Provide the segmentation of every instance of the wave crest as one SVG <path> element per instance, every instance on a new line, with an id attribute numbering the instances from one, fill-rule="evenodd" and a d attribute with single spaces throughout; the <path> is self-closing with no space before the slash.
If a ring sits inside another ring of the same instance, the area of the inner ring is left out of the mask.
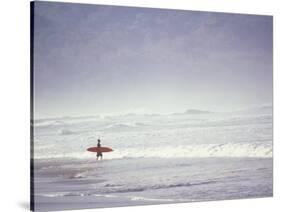
<path id="1" fill-rule="evenodd" d="M 219 157 L 244 157 L 263 158 L 267 158 L 272 157 L 272 144 L 270 143 L 265 144 L 237 143 L 226 143 L 224 144 L 200 144 L 171 146 L 155 147 L 130 148 L 114 149 L 114 151 L 106 155 L 105 159 L 119 159 L 142 158 L 196 158 Z M 54 151 L 52 155 L 52 149 L 46 150 L 40 151 L 40 155 L 37 150 L 36 158 L 40 159 L 47 158 L 66 158 L 87 159 L 95 157 L 93 153 L 82 150 L 78 152 L 60 153 L 58 151 Z"/>
<path id="2" fill-rule="evenodd" d="M 205 144 L 191 145 L 169 146 L 159 148 L 155 147 L 141 148 L 143 149 L 130 148 L 119 150 L 114 151 L 110 156 L 114 158 L 126 158 L 145 157 L 143 158 L 152 157 L 166 158 L 195 157 L 263 157 L 261 158 L 268 157 L 272 157 L 272 144 L 257 144 L 241 143 L 237 144 L 231 143 L 224 144 Z"/>

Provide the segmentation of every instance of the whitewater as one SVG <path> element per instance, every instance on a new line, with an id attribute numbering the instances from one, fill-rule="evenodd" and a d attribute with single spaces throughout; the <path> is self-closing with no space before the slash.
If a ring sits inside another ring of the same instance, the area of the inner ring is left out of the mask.
<path id="1" fill-rule="evenodd" d="M 272 106 L 263 106 L 244 110 L 225 113 L 190 110 L 182 113 L 166 114 L 128 114 L 112 116 L 99 116 L 69 117 L 42 119 L 35 119 L 33 123 L 34 133 L 34 194 L 36 210 L 58 210 L 74 208 L 94 208 L 118 206 L 138 205 L 230 199 L 262 197 L 272 196 L 272 159 L 273 155 L 272 134 Z M 110 153 L 104 153 L 104 160 L 96 161 L 96 154 L 85 151 L 89 147 L 95 146 L 99 137 L 102 145 L 115 149 Z"/>

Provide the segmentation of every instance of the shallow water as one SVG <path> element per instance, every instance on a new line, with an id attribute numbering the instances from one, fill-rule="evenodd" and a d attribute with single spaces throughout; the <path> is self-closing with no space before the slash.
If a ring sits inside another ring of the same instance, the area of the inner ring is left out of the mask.
<path id="1" fill-rule="evenodd" d="M 196 114 L 145 115 L 131 114 L 119 116 L 102 117 L 98 116 L 90 117 L 48 119 L 35 121 L 34 130 L 35 135 L 34 144 L 34 159 L 35 205 L 37 210 L 55 210 L 81 208 L 93 208 L 119 206 L 200 201 L 244 198 L 265 197 L 272 196 L 272 115 L 270 111 L 261 109 L 253 112 Z M 95 161 L 95 154 L 86 151 L 87 147 L 95 146 L 98 136 L 102 141 L 102 145 L 111 147 L 115 150 L 110 153 L 105 153 L 102 161 Z"/>
<path id="2" fill-rule="evenodd" d="M 132 202 L 143 204 L 184 202 L 214 200 L 244 198 L 265 197 L 272 196 L 272 159 L 266 158 L 191 158 L 164 159 L 158 158 L 139 158 L 137 159 L 116 159 L 100 161 L 71 159 L 63 161 L 43 160 L 37 161 L 35 171 L 35 193 L 37 209 L 41 208 L 41 201 L 45 198 L 61 198 L 61 202 L 56 204 L 62 206 L 66 204 L 67 199 L 71 198 L 78 199 L 82 197 L 87 197 L 87 203 L 92 202 L 92 207 L 98 207 L 121 206 L 132 205 Z M 111 202 L 112 198 L 119 198 L 119 203 L 115 204 Z M 101 202 L 97 205 L 96 201 L 97 196 Z M 79 204 L 83 209 L 83 199 Z M 51 209 L 55 206 L 48 205 Z"/>

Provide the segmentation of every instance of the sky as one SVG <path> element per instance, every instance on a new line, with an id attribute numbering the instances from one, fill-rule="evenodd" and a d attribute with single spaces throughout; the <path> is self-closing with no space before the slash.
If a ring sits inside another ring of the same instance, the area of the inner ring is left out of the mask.
<path id="1" fill-rule="evenodd" d="M 191 108 L 214 111 L 228 111 L 256 105 L 272 104 L 273 52 L 273 29 L 271 16 L 233 14 L 145 8 L 47 2 L 35 2 L 34 23 L 34 112 L 35 118 L 49 117 L 135 113 L 164 113 L 181 112 Z"/>

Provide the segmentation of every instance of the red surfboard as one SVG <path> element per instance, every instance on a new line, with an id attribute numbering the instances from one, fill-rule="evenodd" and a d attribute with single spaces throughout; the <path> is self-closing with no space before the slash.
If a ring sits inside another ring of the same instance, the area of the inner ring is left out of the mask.
<path id="1" fill-rule="evenodd" d="M 110 152 L 114 150 L 108 147 L 91 147 L 87 149 L 87 151 L 94 152 Z"/>

